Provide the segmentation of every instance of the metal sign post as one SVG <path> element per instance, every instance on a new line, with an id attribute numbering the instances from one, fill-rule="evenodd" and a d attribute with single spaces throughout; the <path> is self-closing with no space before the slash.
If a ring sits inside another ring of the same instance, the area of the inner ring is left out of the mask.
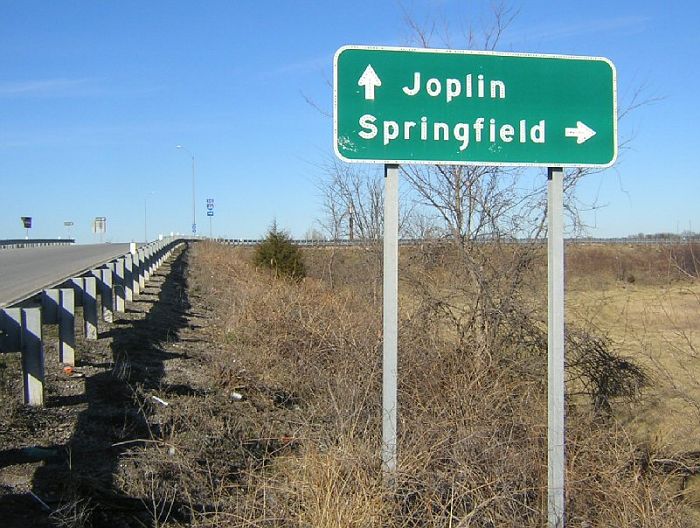
<path id="1" fill-rule="evenodd" d="M 564 396 L 565 392 L 564 373 L 564 254 L 563 231 L 563 182 L 564 172 L 562 168 L 548 168 L 548 205 L 547 209 L 548 227 L 548 417 L 548 528 L 563 528 L 565 516 L 565 429 L 564 423 L 565 409 Z"/>
<path id="2" fill-rule="evenodd" d="M 398 216 L 399 202 L 398 197 L 399 165 L 385 165 L 384 227 L 383 266 L 383 401 L 382 409 L 383 421 L 382 464 L 385 484 L 391 488 L 395 486 L 395 477 L 397 466 L 397 382 L 398 350 Z"/>

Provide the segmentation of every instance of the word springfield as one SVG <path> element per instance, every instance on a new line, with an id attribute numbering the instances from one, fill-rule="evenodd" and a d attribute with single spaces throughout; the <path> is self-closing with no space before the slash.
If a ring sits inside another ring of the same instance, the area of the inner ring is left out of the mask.
<path id="1" fill-rule="evenodd" d="M 477 143 L 485 142 L 494 143 L 498 141 L 509 143 L 515 140 L 521 143 L 526 143 L 528 139 L 534 143 L 545 143 L 545 120 L 529 127 L 526 120 L 520 120 L 516 129 L 512 124 L 497 124 L 494 118 L 490 118 L 487 126 L 484 117 L 479 117 L 472 123 L 458 122 L 453 125 L 443 122 L 429 122 L 427 117 L 422 116 L 419 124 L 415 121 L 404 121 L 400 122 L 389 120 L 381 122 L 383 144 L 387 145 L 397 139 L 409 140 L 417 138 L 423 141 L 449 141 L 453 139 L 460 142 L 459 150 L 464 151 L 470 144 L 472 140 Z M 379 128 L 376 124 L 377 118 L 370 114 L 365 114 L 360 118 L 359 123 L 362 129 L 358 134 L 362 138 L 368 140 L 376 138 L 379 132 Z"/>

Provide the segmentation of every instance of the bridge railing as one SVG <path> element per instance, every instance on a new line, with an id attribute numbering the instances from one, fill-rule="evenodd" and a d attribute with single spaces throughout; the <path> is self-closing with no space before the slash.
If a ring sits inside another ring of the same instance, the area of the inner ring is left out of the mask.
<path id="1" fill-rule="evenodd" d="M 13 249 L 20 248 L 39 247 L 61 245 L 68 245 L 76 243 L 74 239 L 5 239 L 0 241 L 0 249 Z"/>

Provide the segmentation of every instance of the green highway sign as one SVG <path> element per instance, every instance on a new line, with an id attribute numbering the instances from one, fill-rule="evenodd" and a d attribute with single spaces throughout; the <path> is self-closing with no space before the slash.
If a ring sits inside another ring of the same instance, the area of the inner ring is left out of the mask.
<path id="1" fill-rule="evenodd" d="M 607 167 L 613 164 L 617 155 L 616 71 L 613 64 L 605 58 L 384 47 L 345 46 L 337 51 L 334 62 L 334 146 L 338 156 L 347 162 L 454 164 L 482 165 Z"/>

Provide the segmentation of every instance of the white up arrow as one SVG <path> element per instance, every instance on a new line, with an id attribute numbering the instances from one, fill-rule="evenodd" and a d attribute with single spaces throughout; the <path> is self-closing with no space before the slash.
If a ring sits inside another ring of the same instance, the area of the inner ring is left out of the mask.
<path id="1" fill-rule="evenodd" d="M 583 143 L 592 137 L 597 133 L 582 122 L 577 120 L 577 125 L 574 129 L 573 127 L 569 128 L 570 127 L 565 128 L 565 137 L 573 137 L 577 138 L 577 144 Z"/>
<path id="2" fill-rule="evenodd" d="M 375 87 L 381 86 L 381 81 L 374 70 L 371 65 L 368 65 L 358 81 L 358 86 L 365 87 L 365 100 L 374 100 L 374 95 Z"/>

